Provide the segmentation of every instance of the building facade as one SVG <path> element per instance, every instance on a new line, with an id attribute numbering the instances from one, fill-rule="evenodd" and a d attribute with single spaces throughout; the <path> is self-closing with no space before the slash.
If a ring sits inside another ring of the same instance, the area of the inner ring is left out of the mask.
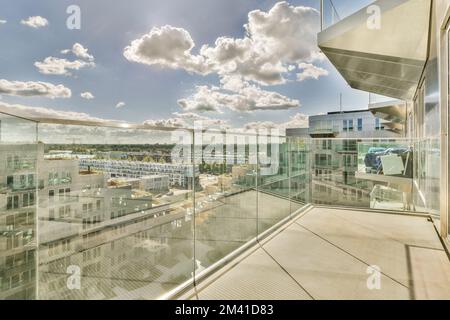
<path id="1" fill-rule="evenodd" d="M 403 132 L 394 131 L 389 128 L 386 121 L 377 117 L 369 110 L 354 110 L 356 111 L 334 112 L 309 117 L 309 128 L 295 128 L 287 129 L 287 136 L 303 138 L 309 141 L 310 148 L 309 152 L 311 171 L 311 185 L 310 198 L 312 203 L 320 205 L 337 205 L 364 207 L 371 207 L 371 194 L 376 184 L 356 178 L 355 174 L 359 169 L 361 162 L 358 146 L 358 141 L 365 139 L 385 140 L 389 141 L 402 136 Z"/>
<path id="2" fill-rule="evenodd" d="M 318 35 L 318 44 L 322 51 L 352 88 L 390 97 L 404 102 L 399 114 L 404 115 L 406 136 L 414 141 L 413 199 L 422 210 L 434 214 L 442 237 L 447 238 L 449 233 L 448 180 L 450 163 L 448 155 L 449 137 L 448 133 L 449 113 L 449 74 L 448 70 L 450 35 L 449 19 L 450 15 L 450 0 L 378 0 L 369 5 L 377 8 L 379 25 L 367 24 L 371 17 L 368 6 L 325 28 L 324 23 L 326 16 L 322 0 L 322 30 Z M 383 117 L 398 119 L 399 108 L 397 103 L 384 107 Z"/>
<path id="3" fill-rule="evenodd" d="M 158 174 L 169 175 L 170 186 L 176 186 L 183 188 L 190 189 L 198 179 L 199 173 L 198 166 L 194 169 L 193 165 L 173 164 L 166 164 L 145 162 L 131 161 L 105 160 L 85 159 L 80 159 L 80 168 L 84 170 L 94 170 L 103 172 L 108 174 L 110 178 L 139 178 Z"/>

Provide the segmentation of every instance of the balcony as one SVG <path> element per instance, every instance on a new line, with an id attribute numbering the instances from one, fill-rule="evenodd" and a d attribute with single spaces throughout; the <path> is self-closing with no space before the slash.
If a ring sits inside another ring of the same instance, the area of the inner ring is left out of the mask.
<path id="1" fill-rule="evenodd" d="M 450 272 L 447 254 L 443 249 L 432 223 L 424 216 L 412 216 L 363 211 L 358 211 L 329 208 L 313 208 L 284 225 L 279 232 L 262 241 L 234 260 L 223 270 L 204 281 L 204 285 L 198 286 L 196 293 L 188 293 L 182 298 L 205 300 L 238 300 L 242 299 L 263 300 L 332 300 L 337 299 L 354 300 L 365 299 L 369 300 L 450 299 Z M 376 266 L 380 267 L 380 290 L 368 288 L 368 273 Z"/>
<path id="2" fill-rule="evenodd" d="M 322 51 L 333 64 L 352 88 L 353 88 L 403 100 L 412 100 L 426 62 L 428 49 L 429 23 L 431 8 L 431 0 L 379 0 L 343 19 L 334 19 L 318 36 L 318 44 Z M 338 10 L 333 6 L 331 13 Z"/>
<path id="3" fill-rule="evenodd" d="M 308 132 L 311 137 L 319 138 L 322 137 L 336 137 L 339 132 L 339 128 L 338 126 L 335 126 L 331 127 L 326 127 L 322 128 L 318 127 L 314 128 L 310 128 Z"/>
<path id="4" fill-rule="evenodd" d="M 262 298 L 285 299 L 391 299 L 450 298 L 448 259 L 435 227 L 439 223 L 436 197 L 439 193 L 440 176 L 420 177 L 430 192 L 421 195 L 416 188 L 414 167 L 420 165 L 433 166 L 436 155 L 433 151 L 433 141 L 361 139 L 329 139 L 297 138 L 246 133 L 156 127 L 134 124 L 80 121 L 60 119 L 37 119 L 25 114 L 11 115 L 0 111 L 2 146 L 36 160 L 35 181 L 44 181 L 36 190 L 39 204 L 22 208 L 23 194 L 17 190 L 6 190 L 1 196 L 0 218 L 7 217 L 8 233 L 0 237 L 0 274 L 16 261 L 23 261 L 20 276 L 10 272 L 4 283 L 6 288 L 21 281 L 22 274 L 36 272 L 35 292 L 38 299 L 158 299 L 195 298 L 190 293 L 196 283 L 199 299 Z M 167 178 L 167 191 L 154 190 L 142 184 L 115 185 L 110 179 L 117 162 L 103 157 L 112 150 L 126 155 L 121 163 L 128 168 L 124 175 L 135 181 L 142 164 L 157 163 L 156 159 L 134 159 L 135 151 L 159 155 L 174 167 L 191 168 L 178 174 L 189 183 L 181 185 Z M 54 197 L 51 207 L 48 200 L 51 194 L 59 194 L 59 188 L 48 183 L 48 173 L 73 172 L 64 197 Z M 328 146 L 332 165 L 322 169 L 315 166 L 316 146 Z M 381 291 L 367 288 L 368 266 L 379 266 L 381 273 Z M 90 175 L 89 168 L 76 168 L 87 154 L 102 161 L 102 168 Z M 58 167 L 45 154 L 73 148 L 72 159 L 58 161 Z M 0 290 L 0 299 L 12 299 L 23 296 L 6 290 Z M 24 223 L 37 241 L 23 243 L 28 231 L 20 227 Z M 16 217 L 25 209 L 30 214 L 25 222 Z M 351 147 L 352 152 L 338 152 L 344 144 Z M 234 141 L 220 146 L 217 141 Z"/>

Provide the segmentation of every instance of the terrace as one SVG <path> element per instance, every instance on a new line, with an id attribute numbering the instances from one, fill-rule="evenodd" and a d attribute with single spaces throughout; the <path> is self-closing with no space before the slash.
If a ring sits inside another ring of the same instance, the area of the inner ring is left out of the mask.
<path id="1" fill-rule="evenodd" d="M 395 162 L 384 162 L 382 173 L 368 166 L 364 158 L 372 147 L 378 150 L 399 149 L 425 151 L 430 144 L 408 139 L 326 139 L 298 138 L 247 133 L 228 133 L 220 131 L 183 129 L 183 143 L 178 151 L 188 156 L 183 163 L 199 175 L 188 186 L 171 185 L 168 194 L 145 200 L 133 199 L 128 194 L 139 190 L 111 190 L 107 184 L 97 185 L 101 179 L 90 181 L 87 193 L 82 170 L 69 181 L 57 186 L 49 185 L 46 177 L 38 176 L 46 151 L 72 141 L 89 141 L 89 153 L 95 152 L 96 144 L 104 155 L 108 145 L 124 149 L 145 139 L 150 149 L 152 144 L 173 144 L 180 136 L 180 129 L 154 127 L 119 123 L 73 122 L 62 119 L 41 119 L 23 114 L 11 114 L 10 110 L 0 110 L 2 148 L 8 153 L 33 159 L 33 180 L 43 182 L 37 190 L 39 202 L 22 202 L 23 194 L 11 188 L 2 189 L 1 196 L 12 200 L 0 208 L 0 226 L 4 232 L 1 239 L 0 270 L 3 285 L 0 296 L 5 299 L 173 299 L 178 298 L 201 299 L 395 299 L 450 299 L 450 272 L 446 250 L 436 230 L 439 220 L 433 205 L 421 202 L 422 196 L 415 188 L 411 169 L 416 159 L 398 157 Z M 322 149 L 338 158 L 325 171 L 315 157 Z M 371 266 L 379 268 L 381 289 L 371 290 L 367 285 Z M 207 174 L 198 168 L 198 160 L 211 160 Z M 224 149 L 243 152 L 231 162 Z M 339 152 L 344 145 L 351 149 L 351 159 Z M 211 141 L 235 141 L 231 144 L 219 145 Z M 22 212 L 33 213 L 24 220 L 18 217 Z M 4 169 L 0 174 L 5 181 L 9 173 Z M 72 196 L 77 200 L 68 204 L 65 199 Z M 78 275 L 70 287 L 66 281 Z M 172 159 L 181 159 L 180 154 L 171 154 Z M 31 232 L 22 233 L 24 224 Z M 191 143 L 203 140 L 202 146 Z M 73 147 L 82 150 L 80 142 Z"/>

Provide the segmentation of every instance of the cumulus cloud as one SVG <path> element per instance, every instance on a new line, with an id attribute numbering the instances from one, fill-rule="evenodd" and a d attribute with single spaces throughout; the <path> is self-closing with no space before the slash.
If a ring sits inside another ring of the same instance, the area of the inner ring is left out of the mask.
<path id="1" fill-rule="evenodd" d="M 78 43 L 75 43 L 71 49 L 66 49 L 61 51 L 62 54 L 67 54 L 71 53 L 75 55 L 76 57 L 92 62 L 95 60 L 94 56 L 90 54 L 89 53 L 87 48 L 83 47 L 84 46 Z"/>
<path id="2" fill-rule="evenodd" d="M 117 110 L 118 109 L 122 108 L 126 106 L 126 103 L 121 101 L 122 102 L 118 102 L 116 105 Z"/>
<path id="3" fill-rule="evenodd" d="M 39 16 L 32 16 L 25 20 L 21 20 L 21 24 L 22 24 L 35 29 L 47 26 L 49 23 L 47 19 L 43 17 Z"/>
<path id="4" fill-rule="evenodd" d="M 90 100 L 95 98 L 93 94 L 90 92 L 84 92 L 80 94 L 81 97 L 85 99 Z"/>
<path id="5" fill-rule="evenodd" d="M 75 56 L 80 58 L 72 61 L 55 57 L 48 57 L 43 60 L 45 61 L 38 61 L 34 64 L 38 69 L 40 73 L 50 75 L 62 75 L 71 76 L 72 74 L 69 70 L 79 70 L 83 68 L 91 67 L 91 68 L 95 67 L 94 57 L 88 53 L 88 49 L 83 47 L 80 43 L 75 43 L 71 49 L 62 50 L 60 54 L 67 54 L 71 53 Z"/>
<path id="6" fill-rule="evenodd" d="M 130 61 L 150 65 L 155 65 L 175 69 L 184 69 L 187 71 L 202 74 L 206 74 L 210 72 L 203 57 L 194 55 L 191 52 L 195 45 L 190 35 L 186 30 L 167 25 L 159 28 L 157 27 L 152 28 L 150 32 L 135 40 L 128 46 L 124 50 L 124 57 Z"/>
<path id="7" fill-rule="evenodd" d="M 0 79 L 0 94 L 6 95 L 28 97 L 47 97 L 52 99 L 59 98 L 71 98 L 71 90 L 63 85 L 55 85 L 50 83 L 44 82 L 36 82 L 30 81 L 26 82 L 18 81 L 11 81 L 3 79 Z"/>
<path id="8" fill-rule="evenodd" d="M 300 71 L 297 75 L 297 80 L 299 81 L 303 81 L 309 79 L 313 79 L 317 80 L 322 76 L 326 76 L 330 73 L 327 70 L 320 67 L 314 66 L 313 64 L 303 63 L 299 63 L 298 67 Z"/>
<path id="9" fill-rule="evenodd" d="M 172 117 L 167 119 L 153 120 L 147 120 L 143 123 L 148 125 L 162 127 L 188 128 L 192 128 L 196 122 L 200 122 L 203 127 L 212 128 L 221 128 L 219 129 L 230 128 L 227 120 L 212 118 L 194 113 L 190 112 L 186 112 L 182 113 L 174 112 Z"/>
<path id="10" fill-rule="evenodd" d="M 281 123 L 277 123 L 270 121 L 250 122 L 244 125 L 244 131 L 251 131 L 264 129 L 269 130 L 273 130 L 275 129 L 280 131 L 280 133 L 284 134 L 285 130 L 291 128 L 307 128 L 309 124 L 308 122 L 309 116 L 299 113 L 298 113 L 293 116 L 286 122 Z"/>
<path id="11" fill-rule="evenodd" d="M 0 19 L 0 26 L 1 24 L 5 24 L 8 22 L 5 20 Z"/>
<path id="12" fill-rule="evenodd" d="M 68 70 L 79 70 L 83 68 L 89 67 L 93 67 L 96 65 L 92 62 L 88 62 L 80 60 L 71 61 L 54 57 L 47 57 L 44 61 L 40 62 L 39 61 L 34 64 L 37 68 L 40 73 L 50 75 L 64 75 L 69 76 L 73 74 Z"/>
<path id="13" fill-rule="evenodd" d="M 319 12 L 313 8 L 300 6 L 296 7 L 290 5 L 286 2 L 278 2 L 270 11 L 266 12 L 259 10 L 251 11 L 248 15 L 248 23 L 244 26 L 247 35 L 243 38 L 218 37 L 213 46 L 203 45 L 198 54 L 193 54 L 194 42 L 188 31 L 167 25 L 160 28 L 156 27 L 140 38 L 133 41 L 129 46 L 124 49 L 124 55 L 128 60 L 149 65 L 157 65 L 174 69 L 182 69 L 204 75 L 217 72 L 220 76 L 229 75 L 239 75 L 248 81 L 253 81 L 263 85 L 283 84 L 287 81 L 285 75 L 291 71 L 290 66 L 301 63 L 311 63 L 321 59 L 322 55 L 316 44 L 316 35 L 319 29 Z"/>
<path id="14" fill-rule="evenodd" d="M 309 78 L 316 78 L 326 75 L 327 71 L 312 64 L 324 58 L 317 46 L 316 36 L 320 26 L 319 12 L 314 8 L 299 6 L 292 6 L 285 2 L 278 2 L 267 12 L 259 10 L 251 11 L 248 15 L 248 23 L 243 26 L 247 34 L 243 38 L 218 37 L 213 45 L 204 45 L 194 54 L 195 43 L 187 30 L 171 26 L 155 27 L 148 33 L 133 41 L 124 50 L 124 57 L 130 61 L 148 65 L 183 70 L 201 75 L 216 74 L 221 78 L 221 87 L 198 86 L 195 93 L 189 97 L 178 101 L 179 105 L 186 111 L 220 111 L 225 107 L 238 111 L 289 109 L 300 105 L 299 101 L 287 98 L 277 93 L 263 90 L 258 86 L 266 86 L 283 84 L 295 77 L 300 81 Z"/>
<path id="15" fill-rule="evenodd" d="M 238 78 L 233 77 L 222 82 L 222 88 L 205 86 L 197 86 L 195 93 L 187 98 L 178 100 L 179 106 L 185 111 L 205 112 L 206 111 L 223 112 L 223 109 L 227 108 L 234 111 L 241 112 L 250 112 L 258 110 L 282 110 L 299 107 L 301 103 L 297 100 L 291 99 L 276 92 L 268 91 L 264 90 L 257 86 L 241 80 Z"/>

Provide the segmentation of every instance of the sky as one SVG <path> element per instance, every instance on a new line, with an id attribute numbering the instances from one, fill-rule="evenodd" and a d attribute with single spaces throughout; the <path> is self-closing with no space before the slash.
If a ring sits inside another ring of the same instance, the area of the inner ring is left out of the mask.
<path id="1" fill-rule="evenodd" d="M 186 126 L 190 120 L 203 120 L 207 125 L 216 126 L 253 128 L 262 126 L 299 127 L 307 125 L 307 116 L 339 110 L 339 93 L 343 95 L 343 110 L 366 109 L 369 98 L 367 93 L 351 89 L 316 46 L 316 36 L 319 29 L 319 0 L 300 0 L 285 2 L 262 0 L 169 0 L 165 1 L 143 0 L 114 1 L 104 0 L 4 0 L 0 14 L 0 105 L 32 113 L 86 119 L 105 119 L 173 126 Z M 336 8 L 342 17 L 370 3 L 369 0 L 348 1 L 334 0 Z M 65 11 L 73 4 L 80 8 L 80 29 L 68 29 L 67 20 L 71 15 Z"/>

